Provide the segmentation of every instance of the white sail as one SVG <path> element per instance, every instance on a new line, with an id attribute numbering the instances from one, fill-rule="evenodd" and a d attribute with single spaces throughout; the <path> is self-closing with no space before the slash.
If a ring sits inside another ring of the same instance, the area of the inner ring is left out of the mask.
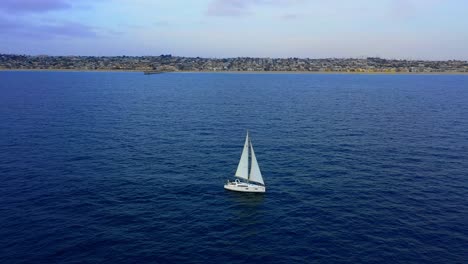
<path id="1" fill-rule="evenodd" d="M 249 177 L 248 174 L 249 153 L 248 143 L 249 145 L 249 137 L 248 132 L 247 134 L 244 146 L 240 160 L 236 171 L 235 176 L 248 180 Z"/>
<path id="2" fill-rule="evenodd" d="M 252 144 L 250 144 L 252 158 L 250 174 L 249 179 L 249 181 L 255 182 L 264 185 L 264 183 L 262 175 L 256 158 L 253 148 Z"/>

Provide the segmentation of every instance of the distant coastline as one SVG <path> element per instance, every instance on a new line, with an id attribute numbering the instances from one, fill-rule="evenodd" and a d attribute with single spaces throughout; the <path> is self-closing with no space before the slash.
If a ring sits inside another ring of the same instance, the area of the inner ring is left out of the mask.
<path id="1" fill-rule="evenodd" d="M 176 73 L 191 74 L 202 73 L 225 74 L 313 74 L 328 74 L 332 75 L 336 74 L 355 75 L 468 75 L 468 72 L 353 72 L 331 71 L 313 71 L 315 72 L 307 71 L 173 71 L 169 72 L 161 72 L 165 74 L 170 73 Z M 145 73 L 141 70 L 111 70 L 99 69 L 95 70 L 83 69 L 4 69 L 0 68 L 0 72 L 104 72 L 119 72 L 126 73 L 124 72 L 133 73 Z"/>
<path id="2" fill-rule="evenodd" d="M 216 58 L 182 57 L 169 55 L 153 56 L 141 56 L 137 57 L 125 56 L 100 57 L 88 56 L 40 56 L 20 55 L 0 54 L 0 70 L 42 70 L 65 71 L 111 71 L 134 72 L 191 72 L 258 73 L 329 73 L 362 74 L 452 74 L 468 73 L 468 61 L 456 60 L 440 61 L 406 60 L 385 59 L 372 57 L 366 58 L 347 58 L 343 59 L 333 58 L 320 59 L 298 58 L 252 58 L 248 57 L 230 58 Z"/>
<path id="3" fill-rule="evenodd" d="M 336 74 L 353 75 L 468 75 L 468 72 L 352 72 L 330 71 L 317 71 L 313 72 L 309 71 L 172 71 L 170 72 L 161 72 L 164 74 L 172 73 L 193 74 L 201 73 L 224 74 L 313 74 L 327 74 L 332 75 Z M 0 68 L 0 72 L 99 72 L 106 73 L 104 72 L 139 73 L 145 73 L 141 70 L 110 70 L 100 69 L 96 70 L 82 69 L 4 69 Z"/>

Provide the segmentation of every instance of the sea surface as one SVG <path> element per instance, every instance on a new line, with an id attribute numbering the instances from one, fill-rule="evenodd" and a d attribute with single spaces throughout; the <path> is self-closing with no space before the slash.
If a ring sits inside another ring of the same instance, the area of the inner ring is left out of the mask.
<path id="1" fill-rule="evenodd" d="M 468 75 L 393 75 L 177 73 L 153 75 L 137 73 L 73 72 L 24 72 L 0 72 L 0 263 L 468 263 Z M 224 180 L 233 179 L 248 128 L 268 191 L 263 195 L 234 193 L 223 189 Z"/>

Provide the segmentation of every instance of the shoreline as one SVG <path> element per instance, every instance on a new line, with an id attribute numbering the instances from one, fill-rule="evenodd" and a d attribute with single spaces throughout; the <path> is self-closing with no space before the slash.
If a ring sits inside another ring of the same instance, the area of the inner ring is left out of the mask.
<path id="1" fill-rule="evenodd" d="M 352 72 L 330 71 L 263 71 L 174 71 L 172 72 L 161 72 L 162 74 L 173 73 L 180 73 L 189 74 L 204 73 L 227 74 L 333 74 L 340 75 L 338 74 L 349 75 L 468 75 L 468 72 Z M 81 69 L 0 69 L 0 72 L 28 72 L 26 71 L 35 72 L 119 72 L 138 73 L 138 72 L 143 74 L 146 70 L 122 70 L 118 69 L 114 70 L 110 69 L 99 69 L 95 70 Z"/>

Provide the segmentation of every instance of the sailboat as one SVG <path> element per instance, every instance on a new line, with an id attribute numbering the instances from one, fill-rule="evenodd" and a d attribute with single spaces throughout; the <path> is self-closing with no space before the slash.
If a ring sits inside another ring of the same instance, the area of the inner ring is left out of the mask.
<path id="1" fill-rule="evenodd" d="M 248 130 L 247 134 L 241 157 L 235 174 L 237 178 L 235 181 L 228 181 L 224 186 L 225 189 L 233 191 L 244 192 L 264 193 L 266 189 L 260 169 L 254 152 L 252 144 L 250 140 Z M 249 171 L 249 156 L 251 156 L 250 167 L 250 174 Z M 248 155 L 250 151 L 251 155 Z"/>

